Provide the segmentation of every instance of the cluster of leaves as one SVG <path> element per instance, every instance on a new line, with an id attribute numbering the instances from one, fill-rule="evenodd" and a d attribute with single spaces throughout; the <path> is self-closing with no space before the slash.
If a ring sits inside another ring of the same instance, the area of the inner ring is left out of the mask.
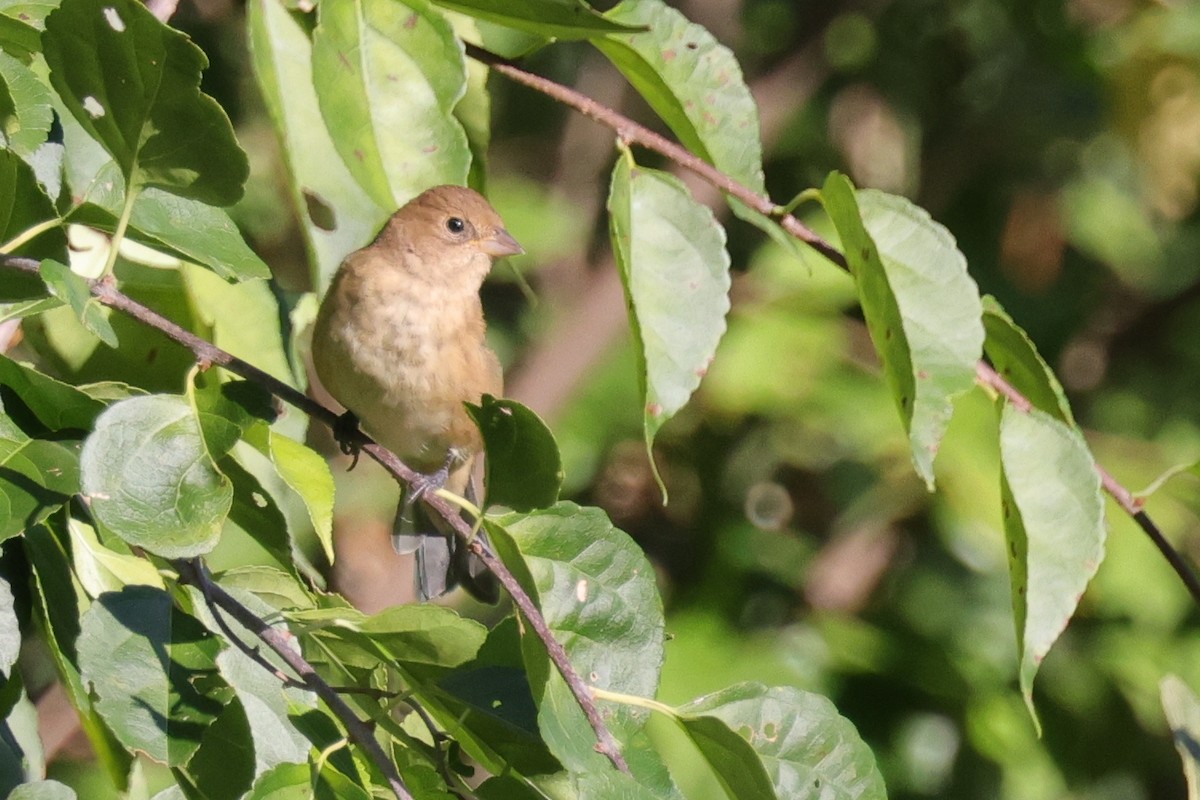
<path id="1" fill-rule="evenodd" d="M 489 449 L 487 532 L 581 675 L 595 688 L 633 774 L 620 773 L 596 750 L 594 732 L 540 640 L 511 615 L 489 629 L 440 605 L 406 606 L 366 616 L 323 589 L 321 569 L 332 557 L 333 481 L 323 459 L 301 443 L 307 421 L 276 410 L 261 386 L 195 368 L 186 349 L 99 305 L 85 276 L 114 275 L 123 291 L 296 388 L 305 382 L 291 331 L 303 330 L 313 304 L 281 310 L 264 281 L 270 273 L 220 208 L 239 199 L 249 169 L 222 108 L 199 90 L 204 53 L 133 0 L 66 0 L 0 10 L 0 98 L 5 148 L 0 154 L 0 253 L 39 259 L 40 281 L 5 269 L 3 319 L 21 319 L 39 367 L 0 357 L 0 532 L 9 541 L 0 597 L 6 789 L 41 774 L 17 657 L 23 635 L 41 635 L 94 748 L 116 786 L 127 787 L 137 754 L 168 766 L 179 782 L 160 797 L 283 797 L 310 790 L 340 797 L 368 797 L 386 778 L 328 708 L 271 673 L 230 639 L 254 634 L 217 616 L 202 590 L 181 580 L 177 559 L 205 558 L 218 584 L 264 620 L 294 636 L 302 653 L 374 728 L 413 797 L 679 797 L 670 769 L 644 732 L 651 706 L 675 720 L 730 797 L 884 797 L 871 752 L 830 702 L 800 689 L 741 684 L 672 709 L 654 703 L 664 651 L 664 621 L 652 570 L 638 548 L 598 510 L 560 501 L 556 444 L 533 414 L 511 402 L 487 400 L 475 412 Z M 765 192 L 756 110 L 731 52 L 659 0 L 628 0 L 605 14 L 554 0 L 360 0 L 324 3 L 311 13 L 276 0 L 250 0 L 249 39 L 255 72 L 281 141 L 317 287 L 324 287 L 342 256 L 365 243 L 392 210 L 431 184 L 482 183 L 490 130 L 486 68 L 465 58 L 464 42 L 512 56 L 558 41 L 587 40 L 612 61 L 684 145 L 757 195 Z M 855 188 L 836 172 L 815 193 L 839 237 L 919 475 L 933 488 L 933 462 L 958 396 L 972 387 L 983 352 L 1033 406 L 997 400 L 1004 508 L 1024 696 L 1032 709 L 1032 679 L 1104 555 L 1104 511 L 1097 472 L 1055 378 L 1023 331 L 991 299 L 981 299 L 949 232 L 903 198 Z M 608 208 L 636 346 L 646 446 L 695 391 L 724 331 L 730 281 L 724 229 L 674 176 L 638 164 L 625 148 L 614 165 Z M 774 220 L 731 197 L 732 211 L 791 248 L 797 246 Z M 106 233 L 88 265 L 66 238 Z M 61 788 L 46 783 L 18 788 L 23 796 L 61 796 Z M 491 777 L 468 791 L 466 755 Z M 253 567 L 235 561 L 249 545 L 256 555 Z"/>

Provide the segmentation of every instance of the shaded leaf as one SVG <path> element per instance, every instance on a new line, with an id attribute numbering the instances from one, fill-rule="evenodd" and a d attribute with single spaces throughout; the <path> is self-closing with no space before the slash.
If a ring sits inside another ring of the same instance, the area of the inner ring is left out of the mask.
<path id="1" fill-rule="evenodd" d="M 610 33 L 628 32 L 639 28 L 603 17 L 583 3 L 558 0 L 434 0 L 435 4 L 479 19 L 545 37 L 567 40 L 586 39 Z"/>
<path id="2" fill-rule="evenodd" d="M 1000 421 L 1001 495 L 1009 559 L 1012 595 L 1018 642 L 1020 688 L 1036 724 L 1032 693 L 1033 680 L 1042 661 L 1071 618 L 1081 596 L 1104 557 L 1106 533 L 1103 496 L 1092 456 L 1080 432 L 1037 408 L 1027 413 L 1004 403 Z"/>
<path id="3" fill-rule="evenodd" d="M 6 425 L 7 429 L 0 433 L 0 540 L 7 539 L 40 522 L 68 502 L 71 496 L 79 490 L 79 451 L 77 445 L 30 438 Z"/>
<path id="4" fill-rule="evenodd" d="M 69 267 L 51 259 L 46 259 L 41 263 L 40 272 L 50 292 L 56 297 L 71 307 L 84 327 L 93 333 L 107 345 L 114 348 L 118 346 L 116 334 L 108 320 L 105 310 L 97 298 L 93 296 L 87 281 L 82 277 L 72 272 Z"/>
<path id="5" fill-rule="evenodd" d="M 118 402 L 97 418 L 94 432 L 85 442 L 81 459 L 82 490 L 96 519 L 127 542 L 168 558 L 192 557 L 213 549 L 232 503 L 234 487 L 218 469 L 215 459 L 236 440 L 236 431 L 213 426 L 208 436 L 199 416 L 184 399 L 176 396 L 153 395 Z M 210 444 L 219 445 L 213 453 Z"/>
<path id="6" fill-rule="evenodd" d="M 52 432 L 67 429 L 83 431 L 90 430 L 96 418 L 105 408 L 105 404 L 74 386 L 57 380 L 31 367 L 16 362 L 0 353 L 0 385 L 13 391 L 38 419 L 44 425 Z"/>
<path id="7" fill-rule="evenodd" d="M 229 119 L 217 101 L 200 91 L 200 72 L 209 64 L 203 52 L 184 35 L 160 22 L 144 6 L 132 0 L 65 0 L 48 16 L 42 42 L 52 84 L 73 116 L 114 157 L 131 187 L 154 186 L 214 205 L 229 205 L 240 199 L 249 170 L 247 158 L 236 142 Z"/>
<path id="8" fill-rule="evenodd" d="M 769 781 L 762 796 L 804 800 L 835 798 L 842 800 L 885 800 L 886 790 L 872 753 L 853 726 L 827 698 L 792 687 L 766 687 L 759 684 L 742 683 L 698 699 L 679 709 L 684 727 L 732 792 L 739 798 L 749 798 L 764 790 L 747 762 L 747 754 L 739 750 L 728 737 L 732 735 L 753 749 L 748 757 L 760 762 Z"/>
<path id="9" fill-rule="evenodd" d="M 1183 763 L 1183 769 L 1187 784 L 1187 800 L 1200 800 L 1200 701 L 1188 686 L 1176 675 L 1168 674 L 1160 682 L 1161 703 L 1176 746 Z"/>
<path id="10" fill-rule="evenodd" d="M 821 200 L 836 227 L 856 285 L 866 321 L 910 441 L 914 466 L 931 490 L 934 483 L 933 462 L 952 415 L 954 398 L 972 387 L 984 339 L 981 303 L 976 285 L 966 272 L 966 263 L 949 232 L 906 199 L 869 189 L 856 193 L 846 176 L 831 172 L 821 191 Z"/>
<path id="11" fill-rule="evenodd" d="M 357 182 L 343 162 L 324 123 L 313 84 L 312 44 L 302 16 L 290 12 L 276 0 L 249 0 L 248 9 L 251 58 L 257 80 L 280 140 L 291 178 L 289 186 L 297 216 L 301 220 L 313 266 L 313 285 L 323 291 L 344 255 L 365 244 L 377 232 L 396 205 L 377 206 Z"/>
<path id="12" fill-rule="evenodd" d="M 322 115 L 338 152 L 354 177 L 379 207 L 395 209 L 430 186 L 449 183 L 465 184 L 471 159 L 466 134 L 452 112 L 466 90 L 466 69 L 462 46 L 447 21 L 423 0 L 410 0 L 402 13 L 393 0 L 347 0 L 319 5 L 319 21 L 312 38 L 312 74 Z"/>
<path id="13" fill-rule="evenodd" d="M 999 373 L 1036 407 L 1070 426 L 1076 425 L 1066 396 L 1056 375 L 1037 350 L 1036 346 L 1025 331 L 1017 325 L 994 298 L 989 295 L 983 298 L 983 321 L 986 333 L 984 347 L 988 358 Z"/>
<path id="14" fill-rule="evenodd" d="M 654 438 L 662 425 L 683 407 L 707 370 L 726 326 L 725 315 L 729 309 L 730 261 L 725 248 L 725 233 L 708 208 L 698 204 L 679 180 L 667 174 L 634 166 L 629 158 L 621 158 L 614 171 L 608 204 L 610 212 L 610 232 L 625 291 L 638 359 L 639 380 L 644 400 L 644 431 L 647 450 L 651 457 Z"/>
<path id="15" fill-rule="evenodd" d="M 467 404 L 468 412 L 479 427 L 485 443 L 487 474 L 487 505 L 498 504 L 520 511 L 549 507 L 557 501 L 563 477 L 561 459 L 552 433 L 536 413 L 515 401 L 495 398 L 485 394 L 479 406 Z"/>
<path id="16" fill-rule="evenodd" d="M 486 518 L 486 526 L 500 554 L 538 605 L 555 638 L 564 646 L 573 665 L 590 685 L 627 694 L 652 697 L 657 688 L 663 655 L 664 631 L 661 606 L 653 571 L 641 550 L 599 510 L 562 502 L 547 510 Z M 595 750 L 595 735 L 539 640 L 527 630 L 522 640 L 523 653 L 538 710 L 539 727 L 550 751 L 571 771 L 609 770 L 609 762 Z M 645 723 L 645 712 L 620 706 L 606 721 L 619 741 L 628 741 Z"/>
<path id="17" fill-rule="evenodd" d="M 184 765 L 199 746 L 205 730 L 222 710 L 223 702 L 205 693 L 204 688 L 219 689 L 223 683 L 216 677 L 214 661 L 220 645 L 195 619 L 176 610 L 165 591 L 137 585 L 119 592 L 101 595 L 83 616 L 78 646 L 81 677 L 95 688 L 97 709 L 125 746 L 171 766 Z"/>
<path id="18" fill-rule="evenodd" d="M 0 154 L 0 242 L 7 242 L 35 225 L 54 219 L 58 216 L 50 200 L 39 185 L 31 167 L 11 151 L 3 150 Z M 51 257 L 63 262 L 67 260 L 66 239 L 62 231 L 55 228 L 16 249 L 10 254 L 34 257 Z M 45 293 L 41 291 L 28 291 L 40 282 L 35 276 L 7 271 L 0 297 L 9 300 L 23 299 Z"/>
<path id="19" fill-rule="evenodd" d="M 302 501 L 314 530 L 330 564 L 334 559 L 333 534 L 334 480 L 327 461 L 314 451 L 304 445 L 263 426 L 257 426 L 247 437 L 247 441 L 268 457 L 282 479 Z"/>

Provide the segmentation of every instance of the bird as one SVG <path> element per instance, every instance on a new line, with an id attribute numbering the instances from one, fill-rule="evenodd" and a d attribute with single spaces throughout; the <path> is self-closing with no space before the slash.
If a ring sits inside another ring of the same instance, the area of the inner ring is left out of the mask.
<path id="1" fill-rule="evenodd" d="M 420 495 L 440 486 L 473 500 L 473 468 L 483 449 L 482 437 L 463 404 L 479 404 L 483 395 L 500 396 L 504 387 L 500 362 L 485 340 L 486 327 L 479 291 L 495 259 L 525 252 L 505 227 L 500 215 L 480 193 L 462 186 L 440 185 L 422 192 L 394 213 L 369 245 L 348 255 L 339 266 L 320 305 L 313 332 L 312 355 L 315 371 L 325 389 L 348 410 L 335 434 L 347 449 L 357 426 L 422 475 L 403 491 L 392 532 L 396 550 L 416 553 L 416 594 L 422 601 L 439 596 L 459 584 L 479 600 L 491 603 L 498 601 L 499 585 L 477 556 L 458 543 L 448 525 L 426 511 Z"/>

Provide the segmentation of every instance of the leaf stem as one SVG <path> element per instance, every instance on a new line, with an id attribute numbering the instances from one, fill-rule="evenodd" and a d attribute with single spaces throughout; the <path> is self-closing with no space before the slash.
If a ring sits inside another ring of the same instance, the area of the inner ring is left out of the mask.
<path id="1" fill-rule="evenodd" d="M 43 233 L 61 226 L 62 220 L 56 217 L 52 219 L 41 222 L 32 226 L 19 234 L 12 239 L 0 246 L 0 253 L 7 254 L 17 249 Z"/>
<path id="2" fill-rule="evenodd" d="M 597 687 L 591 687 L 591 691 L 597 699 L 650 710 L 678 720 L 680 716 L 675 708 L 659 701 L 653 699 L 611 691 Z"/>
<path id="3" fill-rule="evenodd" d="M 105 276 L 112 274 L 122 241 L 125 237 L 135 203 L 140 190 L 136 185 L 127 183 L 127 188 L 124 205 L 116 227 L 110 241 L 110 247 L 104 269 L 100 275 Z"/>

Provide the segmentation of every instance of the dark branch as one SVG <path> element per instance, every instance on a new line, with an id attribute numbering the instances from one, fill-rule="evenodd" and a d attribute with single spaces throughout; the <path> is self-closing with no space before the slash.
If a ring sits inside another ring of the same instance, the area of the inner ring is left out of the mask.
<path id="1" fill-rule="evenodd" d="M 319 696 L 344 725 L 349 736 L 364 750 L 379 769 L 398 800 L 413 800 L 399 775 L 393 762 L 376 739 L 370 727 L 359 718 L 340 696 L 292 646 L 294 639 L 290 634 L 270 626 L 212 580 L 203 562 L 198 559 L 175 561 L 181 580 L 200 589 L 214 616 L 219 620 L 223 610 L 272 649 L 299 677 L 299 683 Z M 220 623 L 222 628 L 236 640 L 226 625 Z M 268 668 L 277 675 L 282 674 L 268 663 Z M 266 660 L 259 655 L 254 659 L 261 664 Z"/>

